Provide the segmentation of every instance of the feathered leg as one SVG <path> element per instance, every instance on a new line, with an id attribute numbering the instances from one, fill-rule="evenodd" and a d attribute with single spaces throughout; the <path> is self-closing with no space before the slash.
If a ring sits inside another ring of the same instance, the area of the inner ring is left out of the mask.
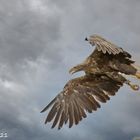
<path id="1" fill-rule="evenodd" d="M 140 78 L 140 71 L 137 71 L 135 75 L 139 80 Z"/>
<path id="2" fill-rule="evenodd" d="M 136 76 L 139 80 L 140 78 L 140 66 L 139 66 L 135 64 L 133 64 L 133 67 L 135 67 L 137 71 L 136 72 L 134 76 Z"/>
<path id="3" fill-rule="evenodd" d="M 119 82 L 123 84 L 124 83 L 128 85 L 131 89 L 135 90 L 139 90 L 139 86 L 135 84 L 131 84 L 131 81 L 127 80 L 125 77 L 120 74 L 116 72 L 106 72 L 106 76 L 107 76 L 113 80 L 117 82 Z"/>

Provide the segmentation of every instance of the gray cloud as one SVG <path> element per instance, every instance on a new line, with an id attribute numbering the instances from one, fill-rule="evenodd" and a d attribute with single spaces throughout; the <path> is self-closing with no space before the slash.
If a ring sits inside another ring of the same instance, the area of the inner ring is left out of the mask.
<path id="1" fill-rule="evenodd" d="M 1 61 L 6 63 L 9 62 L 9 64 L 14 64 L 24 60 L 25 59 L 36 59 L 41 55 L 42 55 L 43 51 L 46 50 L 46 55 L 48 58 L 52 55 L 55 56 L 51 54 L 52 48 L 57 50 L 58 48 L 54 45 L 53 41 L 54 39 L 57 43 L 57 39 L 59 39 L 60 35 L 59 29 L 60 27 L 60 18 L 59 14 L 56 13 L 55 17 L 53 16 L 50 17 L 46 15 L 42 15 L 34 13 L 32 9 L 31 11 L 29 7 L 23 3 L 27 3 L 29 2 L 24 0 L 23 2 L 21 1 L 16 1 L 11 4 L 4 4 L 7 2 L 3 2 L 3 7 L 1 10 L 1 40 L 1 52 L 0 57 L 1 55 Z"/>
<path id="2" fill-rule="evenodd" d="M 134 137 L 133 140 L 140 140 L 140 137 Z"/>
<path id="3" fill-rule="evenodd" d="M 139 9 L 140 2 L 136 0 L 123 0 L 117 1 L 113 0 L 97 1 L 99 0 L 87 1 L 81 1 L 49 0 L 16 0 L 10 1 L 1 0 L 0 3 L 0 59 L 0 104 L 1 102 L 0 111 L 0 130 L 3 129 L 7 131 L 9 136 L 8 139 L 15 139 L 23 140 L 27 139 L 40 140 L 50 139 L 54 140 L 59 138 L 67 140 L 74 139 L 78 140 L 91 139 L 105 140 L 132 139 L 140 134 L 139 130 L 140 126 L 139 120 L 140 116 L 139 105 L 140 99 L 138 94 L 133 94 L 130 90 L 125 87 L 119 91 L 118 95 L 112 98 L 111 101 L 101 106 L 103 107 L 95 113 L 88 115 L 88 118 L 84 120 L 79 125 L 69 129 L 65 127 L 60 131 L 50 129 L 50 125 L 45 126 L 43 123 L 46 114 L 39 114 L 40 110 L 62 89 L 65 82 L 72 77 L 68 75 L 67 70 L 72 66 L 82 61 L 93 50 L 89 45 L 84 42 L 84 38 L 89 35 L 95 33 L 100 34 L 132 53 L 136 61 L 140 62 L 139 54 L 140 50 L 139 44 L 140 30 L 139 28 L 140 20 L 140 8 Z"/>

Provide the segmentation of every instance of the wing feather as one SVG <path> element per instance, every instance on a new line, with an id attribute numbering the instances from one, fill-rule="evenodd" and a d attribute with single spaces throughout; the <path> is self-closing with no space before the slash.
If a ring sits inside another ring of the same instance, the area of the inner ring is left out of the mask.
<path id="1" fill-rule="evenodd" d="M 61 111 L 61 106 L 60 106 L 55 117 L 55 119 L 51 128 L 54 128 L 57 124 L 59 121 L 59 119 L 61 115 L 62 109 Z"/>
<path id="2" fill-rule="evenodd" d="M 57 107 L 56 107 L 58 103 L 55 103 L 50 111 L 48 115 L 45 123 L 50 122 L 54 117 L 56 115 Z"/>
<path id="3" fill-rule="evenodd" d="M 69 128 L 71 128 L 74 122 L 74 114 L 73 105 L 70 101 L 69 107 L 69 111 L 68 109 L 69 115 Z"/>
<path id="4" fill-rule="evenodd" d="M 50 112 L 49 112 L 47 117 L 45 123 L 53 121 L 52 128 L 54 128 L 58 123 L 58 129 L 62 128 L 63 124 L 69 122 L 69 128 L 71 128 L 74 124 L 78 124 L 82 119 L 87 117 L 86 112 L 92 113 L 92 112 L 97 110 L 97 108 L 100 108 L 100 103 L 98 102 L 102 102 L 104 103 L 111 98 L 109 98 L 110 95 L 114 95 L 122 85 L 119 83 L 113 81 L 109 78 L 104 78 L 95 76 L 93 77 L 85 75 L 85 76 L 73 79 L 68 82 L 64 87 L 63 91 L 55 97 L 53 101 L 46 107 L 43 110 L 43 111 L 51 107 Z"/>
<path id="5" fill-rule="evenodd" d="M 104 54 L 107 53 L 115 55 L 123 52 L 123 49 L 110 42 L 98 35 L 93 35 L 91 36 L 90 36 L 88 40 L 91 45 L 95 45 L 96 46 L 98 51 L 102 51 Z"/>
<path id="6" fill-rule="evenodd" d="M 75 100 L 72 101 L 74 108 L 73 106 L 74 112 L 74 116 L 76 126 L 77 125 L 80 119 L 79 118 L 79 112 L 76 105 Z"/>

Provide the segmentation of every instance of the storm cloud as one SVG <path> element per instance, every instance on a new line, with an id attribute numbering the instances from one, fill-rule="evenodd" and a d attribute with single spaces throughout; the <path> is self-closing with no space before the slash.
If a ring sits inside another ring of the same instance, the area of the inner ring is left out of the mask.
<path id="1" fill-rule="evenodd" d="M 78 126 L 74 126 L 71 130 L 66 126 L 59 131 L 56 129 L 50 129 L 50 124 L 44 126 L 44 121 L 46 114 L 40 114 L 41 109 L 55 96 L 60 92 L 64 85 L 69 79 L 75 77 L 68 74 L 68 71 L 70 67 L 83 61 L 85 57 L 89 55 L 93 49 L 84 40 L 85 37 L 93 34 L 97 34 L 101 35 L 122 47 L 133 55 L 133 59 L 137 61 L 140 65 L 140 26 L 140 1 L 136 0 L 106 0 L 102 1 L 98 0 L 87 1 L 81 0 L 70 1 L 62 0 L 11 0 L 1 0 L 0 3 L 0 134 L 2 131 L 7 132 L 8 136 L 7 140 L 15 140 L 13 139 L 24 140 L 28 139 L 35 140 L 43 140 L 47 139 L 52 140 L 60 139 L 64 140 L 68 140 L 72 139 L 77 140 L 94 140 L 116 140 L 120 139 L 129 140 L 137 139 L 140 135 L 140 92 L 132 93 L 133 91 L 125 86 L 118 93 L 114 98 L 113 96 L 108 103 L 102 104 L 102 108 L 93 114 L 89 114 L 87 119 L 83 120 Z M 140 84 L 140 82 L 131 79 L 136 83 Z"/>

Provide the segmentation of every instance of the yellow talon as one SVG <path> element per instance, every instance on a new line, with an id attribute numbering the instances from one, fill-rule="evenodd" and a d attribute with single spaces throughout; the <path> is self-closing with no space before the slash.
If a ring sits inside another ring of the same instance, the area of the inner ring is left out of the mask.
<path id="1" fill-rule="evenodd" d="M 130 87 L 134 90 L 139 90 L 139 86 L 137 85 L 130 85 Z"/>

